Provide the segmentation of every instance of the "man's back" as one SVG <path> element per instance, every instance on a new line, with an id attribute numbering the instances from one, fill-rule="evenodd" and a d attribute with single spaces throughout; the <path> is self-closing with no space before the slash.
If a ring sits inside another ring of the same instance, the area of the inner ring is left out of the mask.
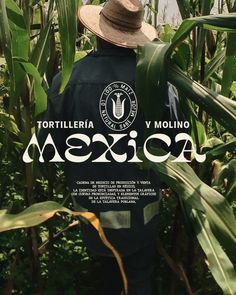
<path id="1" fill-rule="evenodd" d="M 68 137 L 67 145 L 77 147 L 71 149 L 71 154 L 77 157 L 78 164 L 67 160 L 65 164 L 65 173 L 69 187 L 77 204 L 85 210 L 91 211 L 97 214 L 106 233 L 108 238 L 122 254 L 129 254 L 140 248 L 156 237 L 159 185 L 150 182 L 147 173 L 139 169 L 137 165 L 130 160 L 134 159 L 136 153 L 134 142 L 137 147 L 142 144 L 145 125 L 145 122 L 138 104 L 134 91 L 136 56 L 133 50 L 116 47 L 90 54 L 75 64 L 74 70 L 70 80 L 63 94 L 57 95 L 60 84 L 59 76 L 55 78 L 50 92 L 48 116 L 57 120 L 69 122 L 79 122 L 76 128 L 60 130 L 60 135 L 58 130 L 54 129 L 52 135 L 62 156 L 68 146 L 64 145 Z M 90 245 L 90 249 L 102 254 L 109 254 L 99 240 L 96 232 L 84 224 L 84 239 Z M 81 134 L 76 138 L 72 138 L 75 134 Z"/>

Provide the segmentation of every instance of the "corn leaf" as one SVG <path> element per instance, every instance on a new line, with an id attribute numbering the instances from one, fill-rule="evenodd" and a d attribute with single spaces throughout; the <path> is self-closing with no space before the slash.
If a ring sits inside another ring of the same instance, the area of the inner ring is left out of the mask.
<path id="1" fill-rule="evenodd" d="M 232 84 L 236 79 L 236 34 L 228 34 L 228 35 L 225 60 L 223 69 L 222 88 L 222 92 L 221 90 L 222 95 L 228 96 L 230 95 L 230 91 Z"/>
<path id="2" fill-rule="evenodd" d="M 40 36 L 34 48 L 30 59 L 31 63 L 35 66 L 41 76 L 43 76 L 45 72 L 47 67 L 47 62 L 49 57 L 50 49 L 50 45 L 49 47 L 50 41 L 50 34 L 51 26 L 51 22 L 50 20 L 42 31 L 41 30 Z"/>
<path id="3" fill-rule="evenodd" d="M 165 101 L 167 96 L 167 83 L 165 65 L 165 55 L 170 45 L 165 43 L 159 42 L 149 42 L 142 46 L 138 47 L 138 60 L 136 74 L 136 90 L 137 96 L 141 106 L 142 106 L 147 120 L 159 120 L 161 119 Z"/>
<path id="4" fill-rule="evenodd" d="M 223 196 L 215 190 L 200 180 L 193 170 L 187 163 L 173 162 L 176 157 L 170 156 L 166 162 L 156 163 L 148 161 L 140 151 L 140 159 L 144 161 L 143 167 L 152 170 L 177 193 L 183 199 L 184 203 L 192 208 L 205 213 L 213 232 L 228 255 L 230 255 L 230 258 L 236 261 L 235 247 L 236 239 L 236 222 L 233 211 L 229 204 Z M 158 149 L 150 148 L 151 153 L 157 155 L 163 155 L 163 151 Z"/>
<path id="5" fill-rule="evenodd" d="M 206 64 L 205 69 L 205 73 L 204 82 L 205 82 L 216 72 L 219 67 L 221 67 L 225 60 L 225 55 L 226 51 L 224 48 L 223 50 L 219 52 Z"/>
<path id="6" fill-rule="evenodd" d="M 185 19 L 190 17 L 190 1 L 188 0 L 177 0 L 178 8 L 179 8 L 182 19 Z"/>
<path id="7" fill-rule="evenodd" d="M 28 59 L 29 49 L 29 36 L 26 29 L 26 25 L 24 20 L 23 13 L 17 5 L 14 0 L 6 0 L 7 14 L 8 17 L 11 34 L 12 49 L 13 57 L 16 56 L 20 57 L 26 60 Z"/>
<path id="8" fill-rule="evenodd" d="M 170 185 L 173 190 L 177 192 L 182 199 L 187 209 L 187 215 L 194 227 L 199 242 L 208 259 L 210 269 L 217 283 L 221 287 L 225 294 L 235 294 L 236 290 L 236 285 L 235 281 L 236 275 L 233 265 L 226 253 L 231 254 L 230 259 L 235 258 L 235 254 L 236 222 L 231 208 L 223 196 L 213 189 L 201 181 L 187 163 L 172 163 L 175 158 L 171 156 L 168 161 L 157 164 L 146 160 L 143 154 L 139 151 L 139 156 L 144 162 L 143 168 L 154 170 L 163 181 Z M 163 155 L 162 151 L 152 148 L 151 153 L 158 155 Z M 225 253 L 223 249 L 227 249 Z"/>
<path id="9" fill-rule="evenodd" d="M 201 15 L 209 15 L 213 6 L 214 6 L 214 0 L 203 0 L 201 4 Z"/>
<path id="10" fill-rule="evenodd" d="M 6 4 L 4 0 L 1 0 L 0 3 L 0 16 L 1 14 L 0 21 L 0 38 L 3 49 L 4 54 L 8 67 L 8 69 L 10 74 L 13 90 L 14 88 L 13 84 L 14 82 L 14 67 L 12 57 L 12 49 L 11 38 L 10 29 L 8 21 L 7 13 L 6 8 Z"/>
<path id="11" fill-rule="evenodd" d="M 191 50 L 190 45 L 186 42 L 182 42 L 175 51 L 172 57 L 174 61 L 182 70 L 187 71 L 191 62 Z"/>
<path id="12" fill-rule="evenodd" d="M 6 0 L 7 13 L 9 24 L 10 29 L 11 37 L 12 59 L 10 62 L 14 62 L 14 57 L 16 56 L 28 61 L 29 50 L 30 46 L 30 41 L 22 11 L 13 0 Z M 19 99 L 19 95 L 21 94 L 22 88 L 24 84 L 25 74 L 21 67 L 18 63 L 14 63 L 14 91 L 11 95 L 11 108 L 16 104 L 16 100 Z"/>
<path id="13" fill-rule="evenodd" d="M 139 48 L 139 54 L 137 66 L 136 83 L 136 90 L 139 101 L 144 111 L 146 119 L 151 120 L 160 120 L 164 106 L 164 102 L 167 96 L 164 87 L 167 89 L 166 80 L 166 73 L 168 68 L 168 80 L 177 87 L 180 93 L 198 105 L 215 119 L 223 126 L 233 134 L 236 135 L 236 102 L 224 96 L 215 93 L 187 76 L 183 71 L 173 64 L 168 67 L 168 63 L 166 60 L 167 53 L 170 47 L 166 43 L 162 44 L 159 42 L 150 42 Z"/>
<path id="14" fill-rule="evenodd" d="M 206 153 L 206 160 L 210 162 L 211 161 L 214 159 L 223 155 L 227 152 L 231 152 L 236 151 L 236 139 L 233 139 L 229 141 L 230 142 L 220 144 L 215 147 Z"/>
<path id="15" fill-rule="evenodd" d="M 203 124 L 193 112 L 192 111 L 189 115 L 189 122 L 191 123 L 192 129 L 191 136 L 194 141 L 198 147 L 201 147 L 206 142 L 207 138 L 207 136 L 204 125 Z"/>
<path id="16" fill-rule="evenodd" d="M 56 0 L 55 2 L 56 4 L 58 15 L 59 30 L 60 38 L 62 49 L 62 79 L 60 91 L 61 92 L 63 91 L 70 77 L 72 71 L 72 67 L 74 62 L 75 50 L 75 45 L 77 30 L 77 0 L 71 0 L 69 4 L 67 0 Z"/>
<path id="17" fill-rule="evenodd" d="M 179 43 L 185 39 L 194 27 L 201 27 L 205 29 L 213 29 L 218 31 L 229 32 L 236 32 L 236 25 L 235 27 L 236 19 L 236 13 L 230 13 L 232 14 L 222 15 L 215 15 L 196 17 L 187 19 L 183 21 L 172 40 L 172 44 L 168 51 L 168 55 L 170 55 L 174 49 Z"/>
<path id="18" fill-rule="evenodd" d="M 220 166 L 220 168 L 218 174 L 215 175 L 215 178 L 212 185 L 217 188 L 224 187 L 225 191 L 224 193 L 227 198 L 231 198 L 232 192 L 233 193 L 235 193 L 236 183 L 235 181 L 236 177 L 236 161 L 235 159 L 231 159 L 227 164 Z M 232 197 L 233 197 L 232 200 L 234 199 L 234 194 Z"/>
<path id="19" fill-rule="evenodd" d="M 201 62 L 201 58 L 203 53 L 204 45 L 205 45 L 206 31 L 202 28 L 200 28 L 198 32 L 197 47 L 195 48 L 195 52 L 193 62 L 193 78 L 196 80 L 201 80 L 200 74 L 199 71 L 199 67 Z M 203 0 L 201 3 L 201 15 L 205 16 L 206 15 L 210 14 L 211 9 L 213 4 L 214 4 L 212 0 Z"/>
<path id="20" fill-rule="evenodd" d="M 3 112 L 0 112 L 0 123 L 2 123 L 3 124 L 5 129 L 9 131 L 11 133 L 17 136 L 18 136 L 20 132 L 14 118 L 14 116 L 7 114 Z"/>
<path id="21" fill-rule="evenodd" d="M 232 263 L 213 234 L 210 227 L 208 222 L 204 215 L 200 212 L 192 208 L 192 212 L 189 215 L 193 225 L 199 242 L 208 259 L 209 267 L 213 276 L 225 294 L 229 294 L 234 295 L 236 292 L 236 273 L 234 267 Z"/>
<path id="22" fill-rule="evenodd" d="M 4 210 L 0 210 L 0 232 L 3 232 L 9 230 L 21 228 L 26 228 L 38 225 L 47 220 L 51 218 L 57 213 L 66 213 L 75 216 L 79 216 L 85 219 L 90 222 L 92 226 L 96 229 L 102 241 L 107 248 L 111 250 L 116 259 L 120 269 L 124 284 L 125 294 L 127 294 L 128 286 L 121 258 L 117 251 L 110 243 L 107 239 L 98 219 L 94 213 L 88 212 L 76 212 L 69 209 L 53 201 L 47 201 L 34 204 L 26 209 L 22 212 L 17 214 L 9 214 Z"/>
<path id="23" fill-rule="evenodd" d="M 236 102 L 224 96 L 215 93 L 209 89 L 205 87 L 199 83 L 186 76 L 184 72 L 176 66 L 173 65 L 169 67 L 168 75 L 169 81 L 175 85 L 178 89 L 178 90 L 208 113 L 230 132 L 234 135 L 236 135 Z"/>
<path id="24" fill-rule="evenodd" d="M 45 92 L 42 86 L 41 87 L 42 79 L 39 73 L 33 64 L 30 63 L 18 58 L 13 59 L 20 65 L 27 75 L 29 75 L 33 77 L 34 79 L 34 92 L 35 112 L 35 116 L 37 116 L 46 110 L 47 104 L 47 97 Z"/>

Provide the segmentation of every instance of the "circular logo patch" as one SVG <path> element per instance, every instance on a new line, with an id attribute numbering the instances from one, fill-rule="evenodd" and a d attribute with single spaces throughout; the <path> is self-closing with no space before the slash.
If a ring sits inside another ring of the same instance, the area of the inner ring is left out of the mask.
<path id="1" fill-rule="evenodd" d="M 136 117 L 138 109 L 138 105 L 136 96 L 132 88 L 127 84 L 123 82 L 118 81 L 110 84 L 105 88 L 100 98 L 100 114 L 103 121 L 109 128 L 115 131 L 121 131 L 127 129 L 134 121 Z"/>

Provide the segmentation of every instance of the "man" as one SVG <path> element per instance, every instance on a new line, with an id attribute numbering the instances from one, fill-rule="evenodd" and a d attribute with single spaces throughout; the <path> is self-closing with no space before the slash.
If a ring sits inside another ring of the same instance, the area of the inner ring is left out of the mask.
<path id="1" fill-rule="evenodd" d="M 139 0 L 109 0 L 104 7 L 89 5 L 82 6 L 79 10 L 78 16 L 82 24 L 97 36 L 98 50 L 90 54 L 75 64 L 73 72 L 69 82 L 63 93 L 59 95 L 60 81 L 60 75 L 55 77 L 49 94 L 48 107 L 45 120 L 58 121 L 79 122 L 74 128 L 49 130 L 61 155 L 65 154 L 66 148 L 71 147 L 67 155 L 71 159 L 65 162 L 65 174 L 77 208 L 79 210 L 94 212 L 99 218 L 108 239 L 123 257 L 124 266 L 128 281 L 129 295 L 151 295 L 152 279 L 155 262 L 155 240 L 157 235 L 159 198 L 159 182 L 157 178 L 145 171 L 140 170 L 136 164 L 140 162 L 135 153 L 138 146 L 143 144 L 145 122 L 134 92 L 136 61 L 136 56 L 134 50 L 140 44 L 154 40 L 157 36 L 156 29 L 143 21 L 143 8 Z M 116 262 L 110 253 L 101 242 L 96 231 L 88 224 L 82 222 L 82 232 L 85 243 L 88 249 L 93 255 L 101 257 L 104 281 L 102 295 L 120 295 L 122 291 L 122 282 Z M 171 103 L 167 98 L 167 105 L 172 104 L 172 109 L 168 106 L 165 111 L 165 120 L 178 120 L 176 108 L 177 98 L 175 93 L 170 86 L 170 93 Z"/>

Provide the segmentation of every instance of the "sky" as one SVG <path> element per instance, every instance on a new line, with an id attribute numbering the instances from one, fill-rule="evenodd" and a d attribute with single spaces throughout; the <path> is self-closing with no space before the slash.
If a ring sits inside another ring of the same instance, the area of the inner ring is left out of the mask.
<path id="1" fill-rule="evenodd" d="M 165 8 L 166 6 L 166 22 L 175 24 L 181 19 L 178 7 L 176 1 L 177 0 L 159 0 L 159 15 L 162 17 L 164 13 Z"/>
<path id="2" fill-rule="evenodd" d="M 163 14 L 165 5 L 166 7 L 166 22 L 176 24 L 181 21 L 181 19 L 179 11 L 176 0 L 159 0 L 159 14 L 162 18 Z M 215 4 L 212 13 L 213 11 L 213 13 L 217 11 L 217 4 L 219 0 L 215 0 Z"/>

